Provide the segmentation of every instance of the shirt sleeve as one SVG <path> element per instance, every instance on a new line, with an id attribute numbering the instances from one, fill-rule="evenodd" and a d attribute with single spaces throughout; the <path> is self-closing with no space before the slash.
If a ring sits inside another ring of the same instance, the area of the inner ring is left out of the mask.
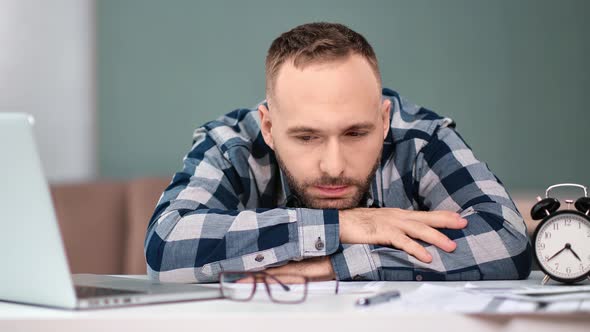
<path id="1" fill-rule="evenodd" d="M 341 280 L 475 280 L 498 279 L 524 279 L 530 274 L 532 259 L 531 247 L 527 236 L 525 223 L 511 198 L 500 181 L 489 169 L 486 164 L 476 159 L 472 151 L 459 135 L 452 127 L 442 126 L 435 133 L 430 140 L 421 150 L 417 156 L 414 173 L 414 186 L 417 193 L 416 198 L 421 211 L 445 210 L 456 211 L 469 221 L 467 227 L 459 230 L 438 229 L 458 244 L 455 251 L 448 253 L 430 244 L 419 241 L 433 257 L 432 263 L 423 263 L 401 250 L 389 247 L 366 245 L 354 245 L 344 246 L 330 258 L 336 274 Z"/>
<path id="2" fill-rule="evenodd" d="M 208 136 L 204 134 L 197 138 L 191 150 L 183 160 L 183 171 L 176 173 L 170 185 L 161 196 L 148 226 L 144 247 L 148 275 L 151 279 L 167 282 L 216 282 L 221 271 L 236 271 L 259 270 L 306 258 L 329 255 L 336 251 L 339 244 L 338 211 L 299 208 L 247 209 L 237 193 L 241 181 L 237 171 Z"/>

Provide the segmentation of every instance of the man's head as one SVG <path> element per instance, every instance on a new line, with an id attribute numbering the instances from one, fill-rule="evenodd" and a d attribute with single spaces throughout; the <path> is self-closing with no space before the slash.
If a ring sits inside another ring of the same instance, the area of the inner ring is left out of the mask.
<path id="1" fill-rule="evenodd" d="M 372 48 L 361 35 L 340 24 L 322 23 L 312 23 L 299 26 L 283 34 L 273 41 L 266 58 L 266 93 L 268 108 L 263 105 L 259 107 L 262 133 L 266 143 L 272 148 L 291 188 L 306 207 L 343 209 L 356 207 L 368 189 L 379 163 L 384 139 L 388 132 L 390 105 L 389 100 L 381 100 L 381 81 L 376 57 Z"/>

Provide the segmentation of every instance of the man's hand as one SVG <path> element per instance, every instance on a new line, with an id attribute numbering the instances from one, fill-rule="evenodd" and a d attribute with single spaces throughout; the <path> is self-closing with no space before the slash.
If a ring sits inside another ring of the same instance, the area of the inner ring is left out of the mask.
<path id="1" fill-rule="evenodd" d="M 279 267 L 269 268 L 264 271 L 270 274 L 285 274 L 306 276 L 316 281 L 334 280 L 335 276 L 329 256 L 325 256 L 321 257 L 313 258 L 300 261 L 294 261 Z"/>
<path id="2" fill-rule="evenodd" d="M 456 250 L 456 243 L 434 228 L 462 229 L 467 226 L 467 220 L 462 218 L 458 213 L 447 211 L 434 211 L 430 212 L 420 211 L 409 211 L 396 208 L 381 208 L 377 209 L 365 208 L 355 208 L 357 209 L 343 210 L 339 211 L 340 229 L 340 242 L 351 244 L 374 244 L 394 247 L 402 250 L 428 264 L 432 261 L 432 257 L 424 247 L 413 239 L 418 239 L 436 246 L 448 252 Z"/>

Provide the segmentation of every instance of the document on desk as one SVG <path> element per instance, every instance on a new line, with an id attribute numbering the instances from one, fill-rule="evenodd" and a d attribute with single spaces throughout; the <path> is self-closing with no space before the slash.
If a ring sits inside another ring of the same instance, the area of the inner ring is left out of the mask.
<path id="1" fill-rule="evenodd" d="M 547 285 L 525 286 L 518 286 L 514 287 L 504 286 L 497 287 L 481 286 L 476 283 L 468 283 L 463 286 L 467 289 L 484 292 L 492 294 L 503 293 L 530 295 L 543 295 L 560 294 L 590 292 L 590 285 Z"/>
<path id="2" fill-rule="evenodd" d="M 438 312 L 442 311 L 447 312 L 476 313 L 483 312 L 494 298 L 485 294 L 484 295 L 472 294 L 455 288 L 444 286 L 440 286 L 426 283 L 414 291 L 402 294 L 400 298 L 385 305 L 380 306 L 381 309 L 388 310 L 392 310 L 396 312 Z"/>
<path id="3" fill-rule="evenodd" d="M 474 283 L 469 283 L 464 286 L 466 290 L 477 293 L 489 294 L 500 298 L 522 301 L 539 302 L 551 303 L 555 302 L 574 301 L 590 301 L 590 285 L 547 285 L 511 287 L 482 287 Z"/>
<path id="4" fill-rule="evenodd" d="M 399 299 L 382 305 L 376 306 L 372 310 L 395 312 L 442 312 L 469 313 L 504 314 L 518 313 L 575 312 L 590 312 L 590 298 L 579 298 L 548 302 L 541 300 L 534 301 L 528 298 L 524 300 L 520 297 L 527 296 L 516 294 L 500 295 L 474 291 L 468 288 L 444 286 L 426 283 L 421 286 L 413 292 L 404 293 Z M 564 296 L 562 294 L 548 296 Z"/>

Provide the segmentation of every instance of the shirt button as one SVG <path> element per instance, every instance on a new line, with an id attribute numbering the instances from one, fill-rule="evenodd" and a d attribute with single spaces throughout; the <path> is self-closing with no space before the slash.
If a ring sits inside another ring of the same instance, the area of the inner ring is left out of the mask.
<path id="1" fill-rule="evenodd" d="M 423 276 L 421 275 L 416 275 L 415 279 L 417 280 L 415 281 L 422 281 L 423 280 Z"/>
<path id="2" fill-rule="evenodd" d="M 324 248 L 324 243 L 319 236 L 317 240 L 315 243 L 315 248 L 318 250 L 323 250 Z"/>
<path id="3" fill-rule="evenodd" d="M 264 260 L 264 255 L 260 254 L 259 254 L 255 257 L 255 261 L 260 262 Z"/>

